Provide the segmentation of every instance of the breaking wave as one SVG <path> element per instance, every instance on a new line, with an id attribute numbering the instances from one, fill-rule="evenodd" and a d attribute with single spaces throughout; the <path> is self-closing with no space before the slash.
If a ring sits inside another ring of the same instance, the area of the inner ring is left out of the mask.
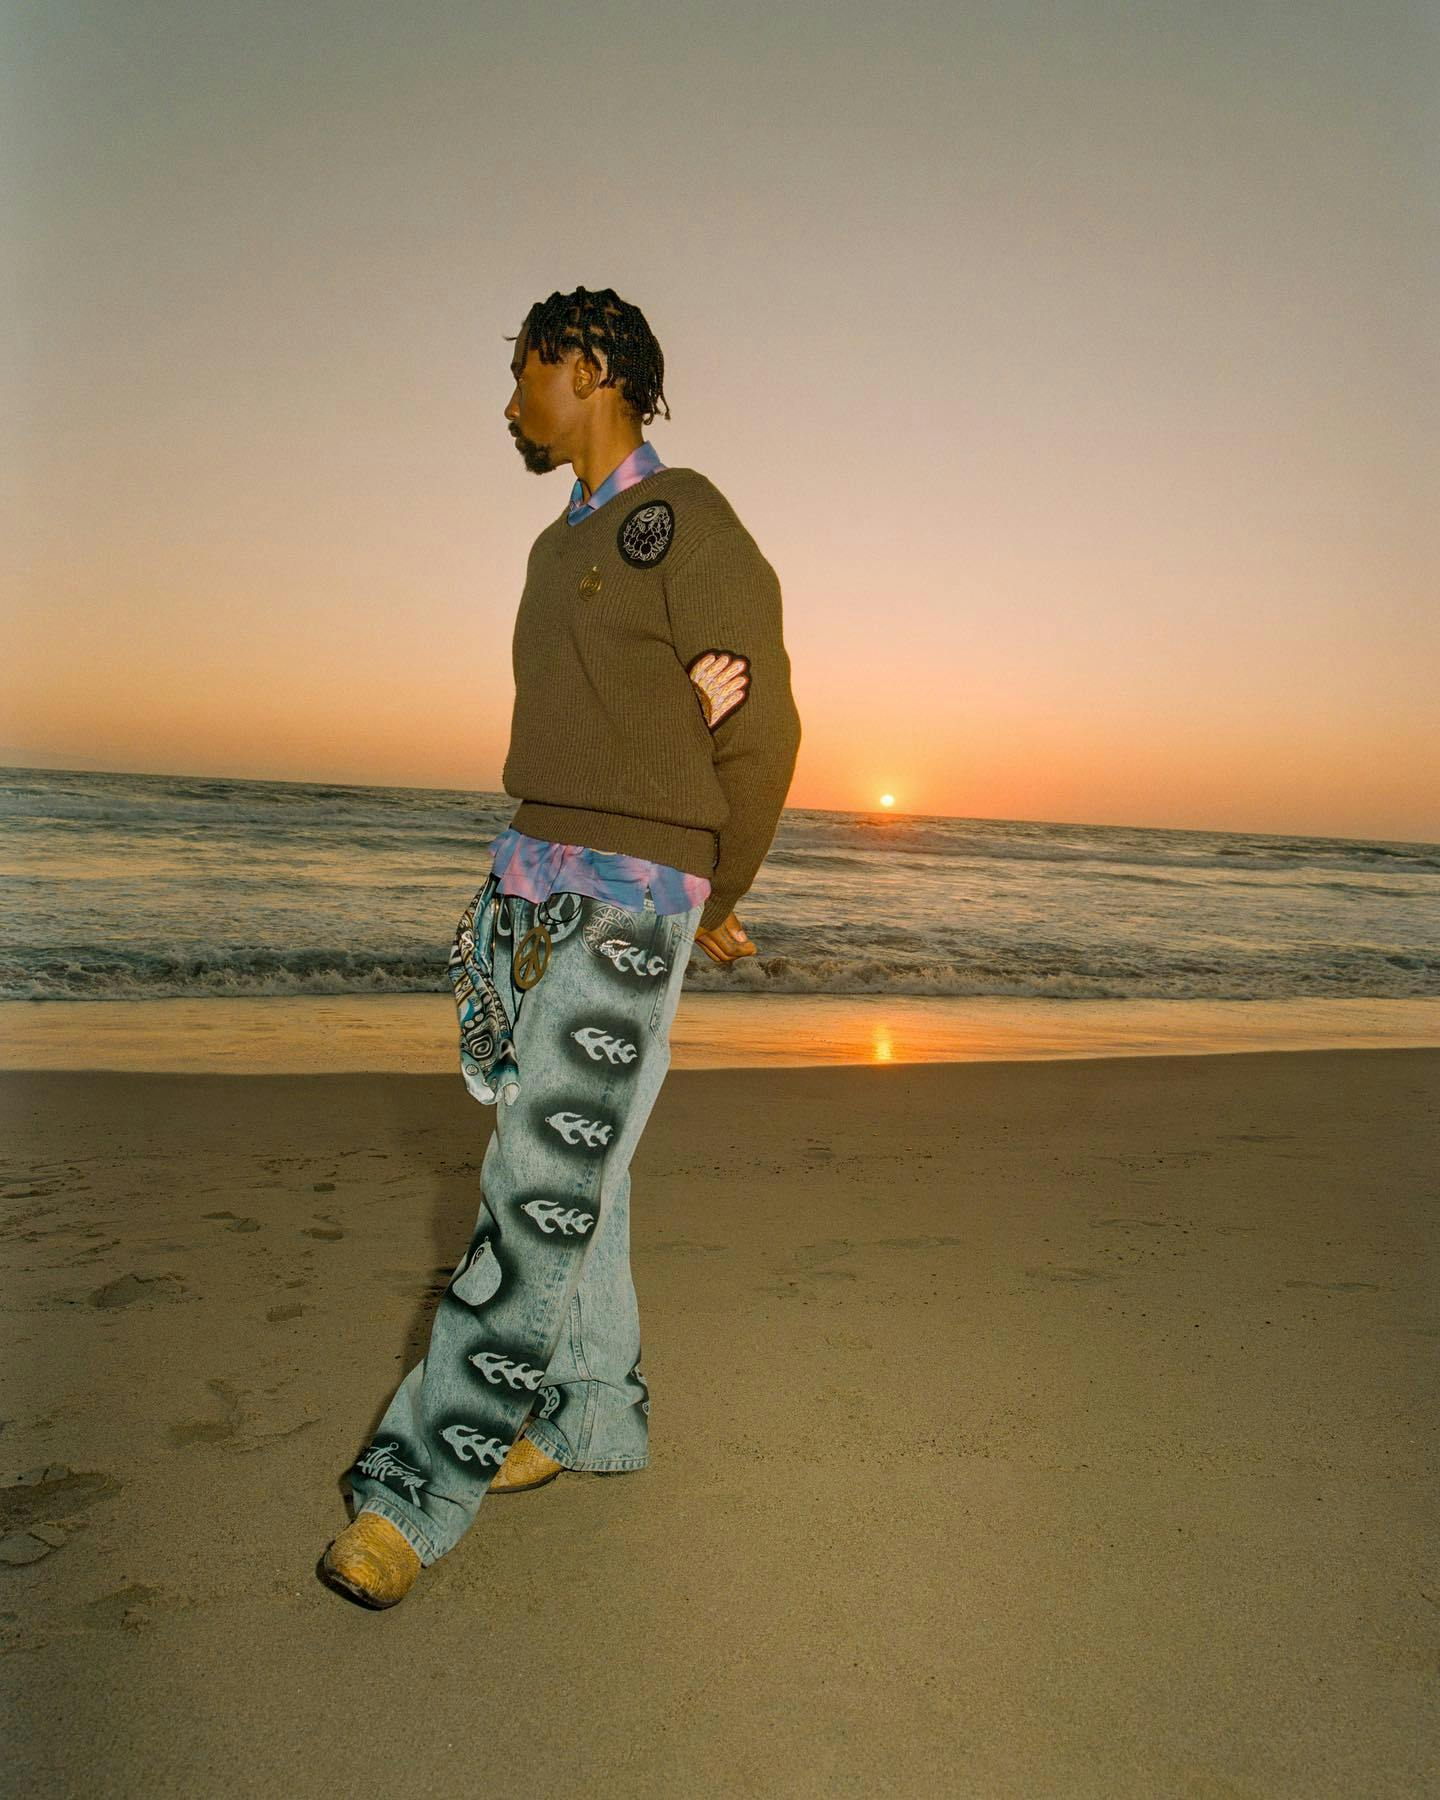
<path id="1" fill-rule="evenodd" d="M 723 968 L 694 950 L 686 989 L 739 994 L 1261 999 L 1308 997 L 1410 999 L 1440 994 L 1440 845 L 788 809 L 754 887 L 738 908 L 760 954 Z M 17 769 L 0 772 L 7 867 L 0 884 L 0 998 L 43 1001 L 449 993 L 445 964 L 456 919 L 488 872 L 488 846 L 510 820 L 516 802 L 494 793 Z"/>

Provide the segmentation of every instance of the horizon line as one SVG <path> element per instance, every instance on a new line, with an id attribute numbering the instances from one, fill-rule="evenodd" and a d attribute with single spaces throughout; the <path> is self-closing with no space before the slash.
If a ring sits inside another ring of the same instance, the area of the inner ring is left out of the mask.
<path id="1" fill-rule="evenodd" d="M 1055 826 L 1104 831 L 1135 831 L 1224 837 L 1293 839 L 1304 842 L 1353 844 L 1366 843 L 1389 846 L 1440 850 L 1440 839 L 1399 839 L 1237 829 L 1232 827 L 1172 826 L 1075 820 L 1056 820 L 971 814 L 925 814 L 885 808 L 837 808 L 786 804 L 781 812 L 805 812 L 827 814 L 840 818 L 868 818 L 988 824 Z M 448 788 L 402 783 L 325 781 L 300 777 L 282 778 L 175 771 L 131 770 L 112 767 L 70 766 L 0 761 L 0 771 L 23 770 L 34 773 L 119 774 L 133 779 L 235 782 L 257 785 L 443 794 L 466 796 L 497 794 L 519 806 L 522 800 L 502 788 Z"/>

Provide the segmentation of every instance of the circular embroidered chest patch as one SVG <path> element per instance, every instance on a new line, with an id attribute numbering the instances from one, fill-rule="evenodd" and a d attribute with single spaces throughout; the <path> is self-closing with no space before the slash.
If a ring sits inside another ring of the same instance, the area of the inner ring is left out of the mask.
<path id="1" fill-rule="evenodd" d="M 653 567 L 663 559 L 672 541 L 674 530 L 674 512 L 667 502 L 661 500 L 647 503 L 634 509 L 625 517 L 617 533 L 617 546 L 625 561 L 636 567 Z"/>

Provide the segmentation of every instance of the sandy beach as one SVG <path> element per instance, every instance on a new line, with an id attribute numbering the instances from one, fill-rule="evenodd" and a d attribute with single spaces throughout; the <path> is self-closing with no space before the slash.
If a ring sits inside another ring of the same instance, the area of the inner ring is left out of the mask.
<path id="1" fill-rule="evenodd" d="M 426 1339 L 431 1310 L 469 1235 L 492 1115 L 452 1075 L 234 1075 L 13 1071 L 0 1076 L 6 1134 L 2 1602 L 12 1791 L 111 1795 L 560 1790 L 586 1795 L 1387 1796 L 1436 1791 L 1434 1683 L 1440 1624 L 1435 1532 L 1437 1049 L 1392 1049 L 671 1072 L 633 1163 L 633 1254 L 651 1396 L 651 1468 L 620 1479 L 568 1475 L 533 1494 L 486 1500 L 474 1530 L 393 1613 L 368 1614 L 322 1587 L 314 1565 L 347 1516 L 338 1480 Z"/>

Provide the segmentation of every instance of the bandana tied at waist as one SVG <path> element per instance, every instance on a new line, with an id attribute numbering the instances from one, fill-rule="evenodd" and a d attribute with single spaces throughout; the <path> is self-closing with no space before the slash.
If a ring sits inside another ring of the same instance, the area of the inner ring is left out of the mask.
<path id="1" fill-rule="evenodd" d="M 493 871 L 461 916 L 447 964 L 447 972 L 455 994 L 459 1017 L 461 1070 L 468 1091 L 484 1104 L 495 1104 L 499 1093 L 512 1105 L 520 1090 L 511 1020 L 493 979 L 492 944 L 496 911 L 493 901 L 499 890 L 499 876 Z"/>

